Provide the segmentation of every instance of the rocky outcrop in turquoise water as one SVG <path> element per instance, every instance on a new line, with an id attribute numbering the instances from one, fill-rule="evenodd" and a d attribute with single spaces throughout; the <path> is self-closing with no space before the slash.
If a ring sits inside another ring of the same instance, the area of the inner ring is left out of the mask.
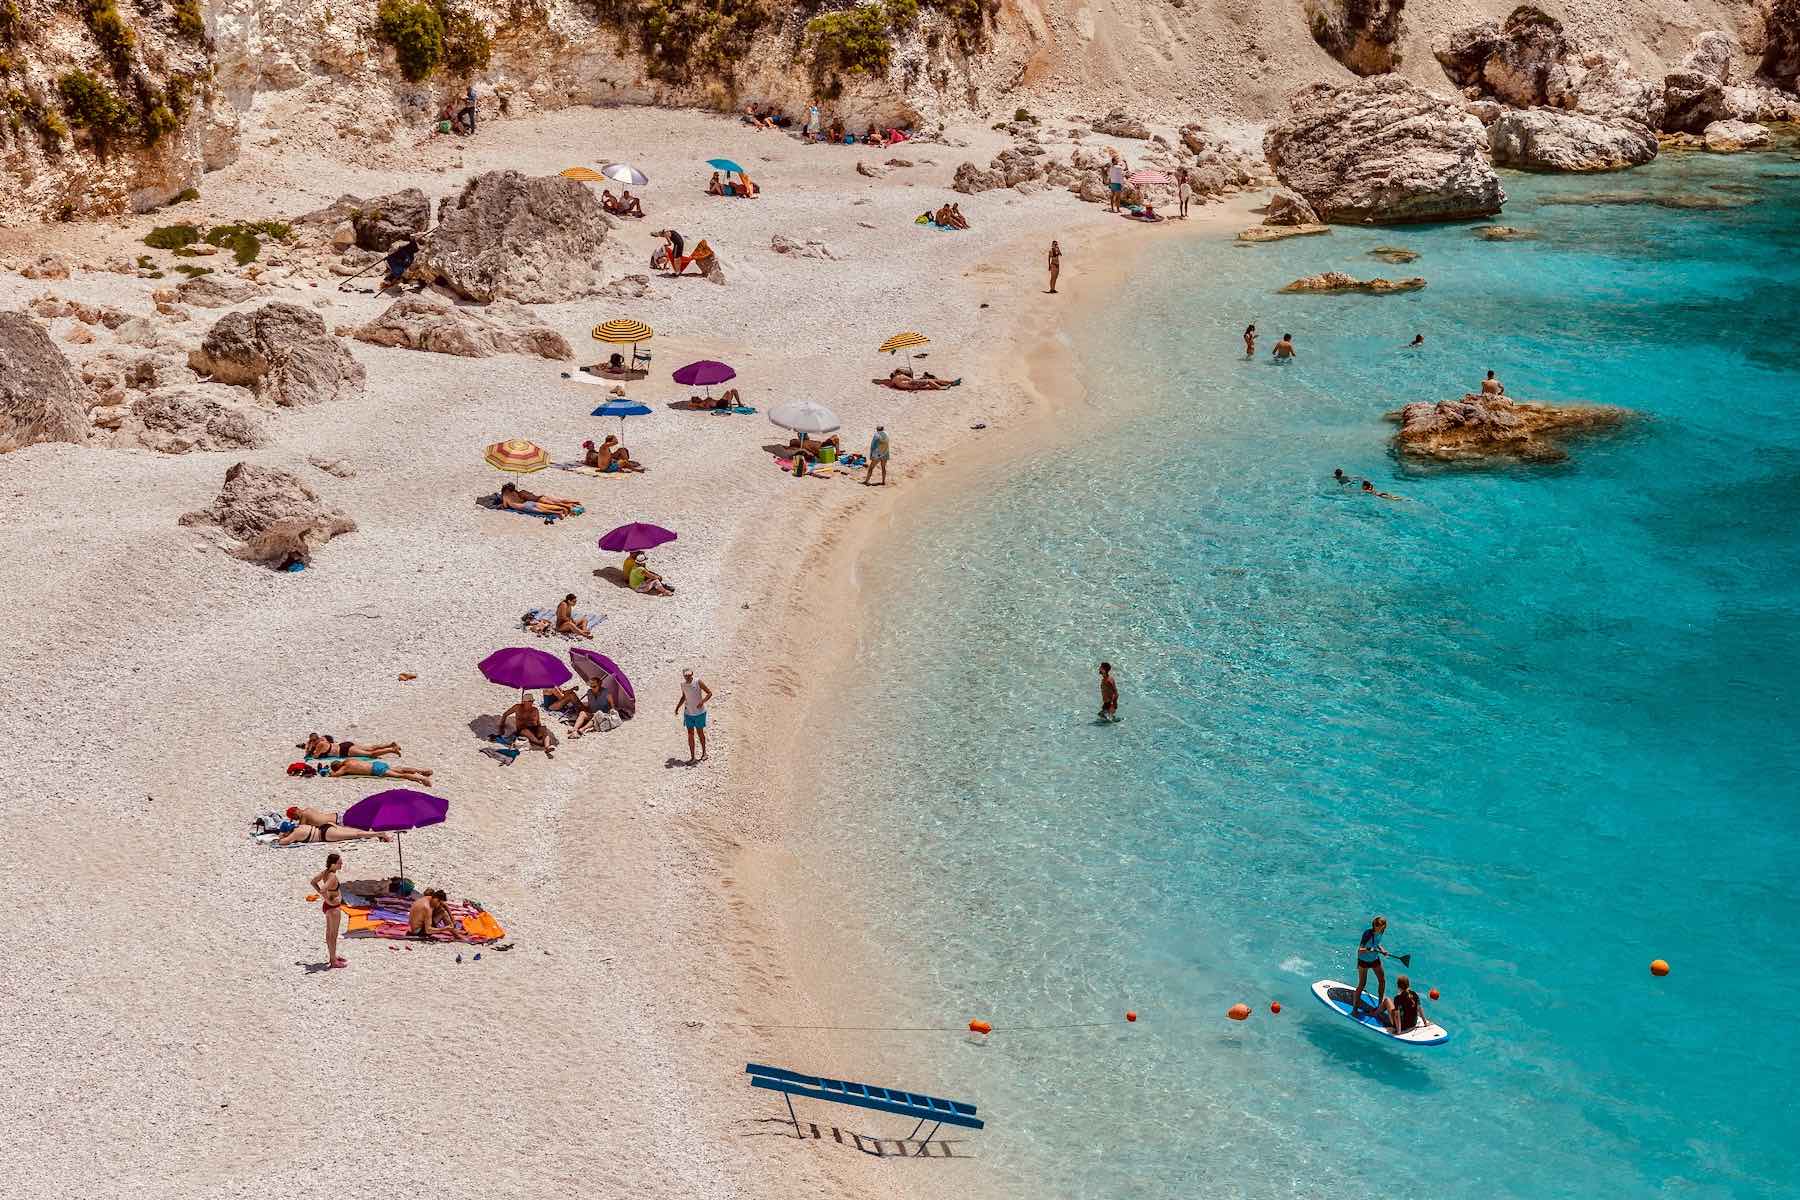
<path id="1" fill-rule="evenodd" d="M 1400 424 L 1394 446 L 1404 456 L 1441 462 L 1475 465 L 1483 463 L 1556 463 L 1569 457 L 1562 444 L 1568 438 L 1616 428 L 1627 419 L 1627 410 L 1606 406 L 1560 406 L 1513 401 L 1497 396 L 1466 394 L 1458 400 L 1412 403 L 1386 417 Z"/>

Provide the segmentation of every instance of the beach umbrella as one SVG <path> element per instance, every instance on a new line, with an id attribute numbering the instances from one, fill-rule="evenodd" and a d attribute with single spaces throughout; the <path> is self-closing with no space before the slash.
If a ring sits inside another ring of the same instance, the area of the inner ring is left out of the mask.
<path id="1" fill-rule="evenodd" d="M 905 350 L 908 354 L 908 371 L 911 372 L 913 358 L 912 349 L 929 344 L 929 338 L 917 332 L 908 331 L 894 335 L 881 344 L 877 351 L 893 354 Z"/>
<path id="2" fill-rule="evenodd" d="M 592 683 L 606 677 L 614 679 L 621 690 L 635 698 L 635 691 L 626 675 L 613 660 L 597 651 L 584 647 L 574 647 L 569 650 L 570 663 L 578 675 Z"/>
<path id="3" fill-rule="evenodd" d="M 624 552 L 650 549 L 677 539 L 675 532 L 653 524 L 635 522 L 617 527 L 601 537 L 598 541 L 599 549 L 611 552 Z"/>
<path id="4" fill-rule="evenodd" d="M 621 397 L 616 397 L 608 400 L 593 410 L 590 415 L 598 417 L 620 417 L 623 429 L 623 418 L 634 415 L 647 415 L 652 411 L 647 405 Z"/>
<path id="5" fill-rule="evenodd" d="M 596 183 L 605 181 L 607 176 L 590 168 L 583 166 L 574 166 L 559 172 L 560 176 L 581 182 Z"/>
<path id="6" fill-rule="evenodd" d="M 725 158 L 716 158 L 707 161 L 707 165 L 718 170 L 736 173 L 741 175 L 745 173 L 743 167 L 733 160 Z"/>
<path id="7" fill-rule="evenodd" d="M 632 349 L 632 359 L 634 366 L 638 358 L 637 344 L 654 337 L 654 329 L 645 323 L 634 319 L 618 318 L 596 325 L 590 332 L 594 340 L 604 343 L 618 345 L 630 345 Z"/>
<path id="8" fill-rule="evenodd" d="M 511 439 L 487 446 L 483 458 L 488 464 L 503 472 L 520 474 L 531 473 L 545 469 L 549 464 L 549 457 L 544 450 L 533 443 L 522 439 Z"/>
<path id="9" fill-rule="evenodd" d="M 527 647 L 511 647 L 494 652 L 478 664 L 478 670 L 492 683 L 520 689 L 522 700 L 524 691 L 529 688 L 543 688 L 560 685 L 569 679 L 570 672 L 560 659 L 544 651 Z"/>
<path id="10" fill-rule="evenodd" d="M 404 877 L 404 856 L 400 836 L 401 832 L 441 823 L 447 815 L 448 803 L 445 799 L 406 789 L 392 789 L 365 797 L 344 811 L 341 818 L 343 824 L 352 828 L 394 833 L 399 856 L 400 874 Z"/>
<path id="11" fill-rule="evenodd" d="M 1150 169 L 1144 169 L 1133 173 L 1127 177 L 1127 181 L 1134 186 L 1141 188 L 1147 186 L 1165 186 L 1174 183 L 1172 177 L 1163 172 Z"/>
<path id="12" fill-rule="evenodd" d="M 701 386 L 705 388 L 707 396 L 710 400 L 710 386 L 732 380 L 737 376 L 735 370 L 724 363 L 711 360 L 700 360 L 682 367 L 673 373 L 673 378 L 676 383 L 686 387 Z"/>
<path id="13" fill-rule="evenodd" d="M 837 417 L 830 409 L 811 401 L 797 401 L 777 406 L 769 412 L 770 422 L 778 426 L 803 435 L 829 433 L 841 427 Z"/>
<path id="14" fill-rule="evenodd" d="M 601 167 L 600 174 L 606 179 L 629 186 L 643 186 L 649 183 L 648 177 L 631 165 L 624 163 L 612 163 Z"/>

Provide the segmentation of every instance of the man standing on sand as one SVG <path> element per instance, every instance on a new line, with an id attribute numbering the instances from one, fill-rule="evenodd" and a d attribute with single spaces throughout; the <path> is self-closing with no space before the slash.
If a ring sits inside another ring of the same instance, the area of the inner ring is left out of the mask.
<path id="1" fill-rule="evenodd" d="M 1119 692 L 1113 676 L 1110 662 L 1103 661 L 1099 665 L 1101 707 L 1098 715 L 1100 720 L 1107 723 L 1116 723 L 1119 719 L 1117 712 L 1119 700 Z"/>
<path id="2" fill-rule="evenodd" d="M 1109 192 L 1109 212 L 1118 213 L 1121 209 L 1122 194 L 1124 181 L 1124 170 L 1122 161 L 1114 151 L 1107 173 L 1107 184 Z"/>
<path id="3" fill-rule="evenodd" d="M 880 486 L 885 486 L 887 482 L 888 464 L 890 451 L 889 440 L 884 427 L 878 425 L 871 441 L 867 466 L 863 483 L 869 485 L 878 464 L 880 466 L 882 477 Z"/>
<path id="4" fill-rule="evenodd" d="M 707 721 L 706 706 L 713 693 L 705 682 L 696 678 L 692 669 L 683 669 L 682 693 L 674 710 L 682 715 L 689 749 L 689 766 L 707 757 L 706 729 Z M 698 757 L 695 752 L 696 734 L 698 735 Z"/>
<path id="5" fill-rule="evenodd" d="M 1057 294 L 1057 282 L 1060 271 L 1061 250 L 1057 241 L 1053 240 L 1048 253 L 1048 261 L 1049 283 L 1048 294 Z"/>
<path id="6" fill-rule="evenodd" d="M 1188 218 L 1188 210 L 1192 193 L 1192 187 L 1185 167 L 1177 170 L 1177 193 L 1179 209 L 1179 217 L 1184 220 Z"/>

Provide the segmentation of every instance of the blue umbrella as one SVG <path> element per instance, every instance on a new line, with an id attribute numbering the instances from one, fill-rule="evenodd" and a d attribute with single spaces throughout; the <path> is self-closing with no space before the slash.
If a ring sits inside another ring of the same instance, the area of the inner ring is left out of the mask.
<path id="1" fill-rule="evenodd" d="M 707 165 L 719 170 L 744 175 L 744 168 L 733 160 L 722 158 L 707 160 Z"/>
<path id="2" fill-rule="evenodd" d="M 623 418 L 634 415 L 647 415 L 652 411 L 649 406 L 620 397 L 607 401 L 592 411 L 591 415 L 598 417 L 620 416 L 623 427 Z"/>

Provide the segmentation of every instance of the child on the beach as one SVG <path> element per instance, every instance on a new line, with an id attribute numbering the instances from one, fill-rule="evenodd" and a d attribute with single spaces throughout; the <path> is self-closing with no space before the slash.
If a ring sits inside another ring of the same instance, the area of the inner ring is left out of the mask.
<path id="1" fill-rule="evenodd" d="M 1103 661 L 1099 665 L 1101 707 L 1098 715 L 1102 722 L 1113 723 L 1120 719 L 1117 712 L 1119 701 L 1118 687 L 1112 675 L 1111 663 Z"/>

